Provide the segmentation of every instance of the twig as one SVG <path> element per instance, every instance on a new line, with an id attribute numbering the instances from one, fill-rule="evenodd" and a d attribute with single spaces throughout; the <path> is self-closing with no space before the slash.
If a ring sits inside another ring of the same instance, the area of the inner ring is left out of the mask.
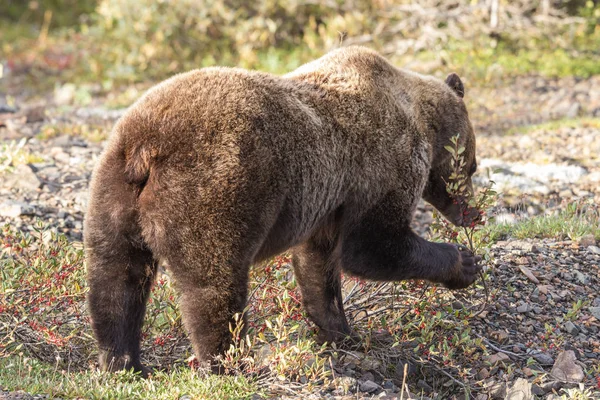
<path id="1" fill-rule="evenodd" d="M 522 360 L 528 358 L 526 357 L 518 354 L 501 348 L 492 344 L 488 339 L 482 336 L 475 332 L 474 332 L 476 336 L 483 340 L 486 344 L 494 350 L 513 356 Z"/>

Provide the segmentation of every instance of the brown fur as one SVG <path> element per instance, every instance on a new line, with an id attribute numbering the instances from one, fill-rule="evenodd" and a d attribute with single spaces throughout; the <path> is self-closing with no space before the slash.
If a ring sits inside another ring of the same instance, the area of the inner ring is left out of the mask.
<path id="1" fill-rule="evenodd" d="M 464 89 L 456 74 L 444 82 L 396 68 L 375 52 L 356 46 L 335 51 L 282 77 L 232 68 L 208 68 L 177 75 L 148 91 L 119 121 L 93 177 L 85 234 L 89 286 L 89 308 L 100 350 L 100 365 L 104 369 L 132 368 L 141 371 L 139 337 L 148 293 L 159 261 L 167 262 L 182 294 L 182 314 L 197 357 L 205 361 L 228 348 L 230 335 L 227 327 L 233 314 L 245 308 L 249 265 L 290 249 L 306 309 L 326 340 L 335 340 L 351 332 L 341 304 L 340 270 L 377 280 L 426 279 L 459 289 L 474 282 L 478 268 L 471 253 L 458 251 L 455 246 L 426 242 L 408 228 L 418 200 L 422 195 L 456 224 L 466 222 L 447 194 L 443 180 L 449 175 L 448 154 L 443 148 L 452 136 L 460 132 L 469 168 L 475 165 L 475 141 L 462 96 Z"/>

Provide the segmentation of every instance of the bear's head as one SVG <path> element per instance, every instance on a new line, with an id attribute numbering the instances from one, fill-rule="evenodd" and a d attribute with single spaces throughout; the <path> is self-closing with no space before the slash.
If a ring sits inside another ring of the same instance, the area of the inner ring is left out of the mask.
<path id="1" fill-rule="evenodd" d="M 479 216 L 478 211 L 467 206 L 465 198 L 456 198 L 448 193 L 446 184 L 450 181 L 452 171 L 451 162 L 452 154 L 444 147 L 451 144 L 451 140 L 453 136 L 459 135 L 459 146 L 466 150 L 461 154 L 465 161 L 465 165 L 462 172 L 466 177 L 466 184 L 468 193 L 473 193 L 472 181 L 471 177 L 477 169 L 475 136 L 464 101 L 464 85 L 457 74 L 453 73 L 446 78 L 443 92 L 443 98 L 437 103 L 435 131 L 436 139 L 433 145 L 433 155 L 431 167 L 427 183 L 422 197 L 443 214 L 449 221 L 458 226 L 467 226 Z"/>

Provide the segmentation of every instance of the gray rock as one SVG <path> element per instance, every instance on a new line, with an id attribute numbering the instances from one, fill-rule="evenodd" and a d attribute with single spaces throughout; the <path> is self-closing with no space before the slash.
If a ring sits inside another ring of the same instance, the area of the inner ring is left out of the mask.
<path id="1" fill-rule="evenodd" d="M 575 102 L 570 106 L 565 115 L 566 118 L 574 118 L 578 116 L 581 108 L 581 106 L 579 102 Z"/>
<path id="2" fill-rule="evenodd" d="M 584 247 L 595 246 L 597 243 L 595 239 L 594 235 L 590 234 L 590 235 L 583 235 L 579 241 L 580 246 Z"/>
<path id="3" fill-rule="evenodd" d="M 575 353 L 571 350 L 567 350 L 562 352 L 559 354 L 551 372 L 552 376 L 564 382 L 572 382 L 577 383 L 582 381 L 585 376 L 582 367 L 576 363 Z"/>
<path id="4" fill-rule="evenodd" d="M 505 397 L 505 400 L 533 400 L 532 389 L 532 385 L 525 379 L 519 378 L 514 384 L 508 391 Z"/>
<path id="5" fill-rule="evenodd" d="M 392 391 L 393 392 L 397 392 L 399 389 L 393 382 L 389 380 L 385 380 L 382 385 L 383 389 Z"/>
<path id="6" fill-rule="evenodd" d="M 528 303 L 524 303 L 517 307 L 517 312 L 521 313 L 525 313 L 531 311 L 532 308 L 531 307 Z"/>
<path id="7" fill-rule="evenodd" d="M 562 382 L 558 381 L 551 381 L 543 383 L 540 386 L 544 393 L 548 393 L 554 390 L 559 390 L 563 386 Z"/>
<path id="8" fill-rule="evenodd" d="M 533 243 L 523 240 L 511 240 L 506 242 L 506 249 L 509 250 L 522 250 L 526 252 L 531 252 L 535 253 L 539 252 L 539 248 Z"/>
<path id="9" fill-rule="evenodd" d="M 539 364 L 544 365 L 552 365 L 554 362 L 554 358 L 553 360 L 552 356 L 547 353 L 541 352 L 533 354 L 533 357 Z"/>
<path id="10" fill-rule="evenodd" d="M 600 306 L 595 306 L 597 307 L 590 307 L 588 308 L 590 312 L 596 319 L 600 320 Z"/>
<path id="11" fill-rule="evenodd" d="M 590 282 L 590 280 L 589 276 L 579 271 L 575 270 L 574 273 L 579 283 L 586 285 Z"/>
<path id="12" fill-rule="evenodd" d="M 365 382 L 360 383 L 360 391 L 362 392 L 369 393 L 373 393 L 381 389 L 382 389 L 381 386 L 370 380 L 363 381 Z"/>
<path id="13" fill-rule="evenodd" d="M 506 385 L 503 383 L 495 383 L 490 387 L 489 392 L 490 394 L 492 399 L 498 400 L 502 400 L 505 398 L 506 394 Z"/>
<path id="14" fill-rule="evenodd" d="M 16 218 L 23 215 L 34 215 L 35 211 L 34 207 L 26 203 L 22 202 L 10 201 L 0 203 L 0 216 L 12 218 Z"/>
<path id="15" fill-rule="evenodd" d="M 41 183 L 40 181 L 30 166 L 21 164 L 14 167 L 12 171 L 4 176 L 4 181 L 3 186 L 10 188 L 23 190 L 24 191 L 36 191 L 40 187 Z"/>
<path id="16" fill-rule="evenodd" d="M 543 396 L 546 392 L 538 385 L 532 385 L 532 386 L 531 390 L 533 395 L 538 396 Z"/>
<path id="17" fill-rule="evenodd" d="M 600 247 L 593 245 L 595 246 L 588 246 L 587 248 L 588 252 L 595 254 L 596 254 L 600 255 Z"/>
<path id="18" fill-rule="evenodd" d="M 482 368 L 477 374 L 476 376 L 477 380 L 482 380 L 487 379 L 490 375 L 488 369 L 484 368 Z"/>
<path id="19" fill-rule="evenodd" d="M 573 335 L 577 335 L 579 333 L 579 329 L 578 328 L 575 324 L 570 321 L 568 321 L 564 324 L 564 328 L 569 334 Z"/>

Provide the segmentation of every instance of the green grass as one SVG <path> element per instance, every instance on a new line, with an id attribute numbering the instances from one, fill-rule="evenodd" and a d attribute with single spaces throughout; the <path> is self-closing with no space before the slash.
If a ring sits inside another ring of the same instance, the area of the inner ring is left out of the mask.
<path id="1" fill-rule="evenodd" d="M 94 399 L 176 399 L 186 395 L 194 399 L 245 399 L 257 392 L 256 384 L 242 376 L 218 376 L 214 375 L 200 376 L 189 368 L 180 367 L 168 372 L 157 372 L 150 379 L 144 380 L 131 373 L 103 373 L 96 371 L 68 372 L 34 359 L 17 356 L 0 358 L 0 388 L 11 391 L 24 390 L 31 394 L 45 394 L 52 398 L 57 397 L 67 399 L 77 398 Z"/>
<path id="2" fill-rule="evenodd" d="M 68 135 L 72 137 L 80 137 L 94 143 L 99 143 L 107 139 L 110 133 L 110 124 L 103 124 L 69 123 L 58 123 L 54 124 L 47 124 L 42 126 L 39 133 L 35 136 L 41 140 L 48 140 L 63 135 Z"/>
<path id="3" fill-rule="evenodd" d="M 551 121 L 540 124 L 516 127 L 512 128 L 507 131 L 507 135 L 523 134 L 527 134 L 532 132 L 544 130 L 545 131 L 552 131 L 567 128 L 591 128 L 600 129 L 600 118 L 592 117 L 581 117 L 579 118 L 568 118 Z"/>
<path id="4" fill-rule="evenodd" d="M 600 73 L 600 53 L 597 48 L 597 44 L 600 39 L 598 34 L 588 34 L 580 33 L 576 38 L 572 39 L 569 46 L 557 46 L 553 38 L 546 38 L 528 39 L 524 32 L 516 39 L 504 38 L 498 41 L 490 38 L 484 38 L 473 41 L 465 40 L 451 40 L 444 49 L 445 60 L 450 67 L 458 70 L 468 76 L 470 80 L 480 84 L 521 75 L 540 75 L 550 77 L 576 76 L 586 78 Z M 560 40 L 567 40 L 569 33 L 560 33 Z"/>
<path id="5" fill-rule="evenodd" d="M 507 223 L 490 223 L 481 233 L 489 234 L 492 241 L 496 241 L 505 238 L 515 238 L 519 239 L 534 238 L 552 238 L 562 240 L 567 239 L 576 240 L 587 235 L 592 235 L 598 240 L 600 240 L 600 211 L 597 206 L 591 205 L 583 205 L 575 203 L 568 205 L 566 209 L 550 215 L 541 215 L 519 220 L 515 223 L 511 224 Z"/>

